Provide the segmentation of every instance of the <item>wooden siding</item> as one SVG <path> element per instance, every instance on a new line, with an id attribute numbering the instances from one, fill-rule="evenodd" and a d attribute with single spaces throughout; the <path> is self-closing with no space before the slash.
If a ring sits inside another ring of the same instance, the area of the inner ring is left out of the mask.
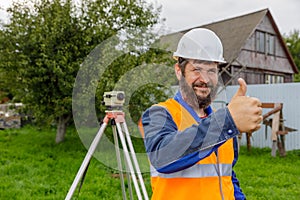
<path id="1" fill-rule="evenodd" d="M 275 34 L 275 31 L 268 17 L 266 15 L 256 29 L 248 39 L 243 47 L 237 60 L 242 63 L 248 67 L 253 68 L 263 69 L 265 70 L 278 72 L 285 73 L 289 73 L 293 74 L 294 72 L 291 65 L 288 60 L 285 53 L 283 48 L 278 38 L 278 35 Z M 275 55 L 270 55 L 256 52 L 255 43 L 256 45 L 255 37 L 257 30 L 275 35 Z"/>
<path id="2" fill-rule="evenodd" d="M 279 75 L 284 77 L 284 82 L 292 82 L 293 78 L 294 71 L 287 57 L 278 37 L 281 37 L 277 35 L 276 36 L 276 32 L 268 16 L 266 15 L 257 26 L 251 35 L 246 41 L 244 46 L 242 48 L 239 55 L 236 60 L 232 64 L 231 72 L 233 75 L 238 72 L 241 67 L 243 66 L 247 67 L 236 77 L 241 77 L 245 79 L 248 84 L 265 84 L 265 74 L 275 75 Z M 275 55 L 272 55 L 264 53 L 260 53 L 256 51 L 256 31 L 261 31 L 265 33 L 271 34 L 276 37 L 274 43 L 275 45 Z M 237 78 L 229 85 L 233 85 L 237 84 Z M 225 81 L 229 78 L 224 77 Z"/>
<path id="3" fill-rule="evenodd" d="M 285 52 L 279 40 L 278 35 L 275 34 L 275 53 L 276 57 L 280 57 L 288 59 L 287 58 Z M 256 45 L 255 38 L 255 30 L 252 35 L 249 37 L 244 46 L 242 49 L 242 50 L 247 51 L 255 52 L 255 43 Z M 266 30 L 260 29 L 255 29 L 263 32 L 267 32 Z M 269 33 L 271 33 L 270 31 Z"/>
<path id="4" fill-rule="evenodd" d="M 289 62 L 286 58 L 274 56 L 265 56 L 264 54 L 248 51 L 244 51 L 243 49 L 237 59 L 238 61 L 249 68 L 263 69 L 264 70 L 269 71 L 273 71 L 275 72 L 293 74 L 293 71 L 291 66 Z M 239 63 L 234 62 L 233 64 L 237 65 Z"/>
<path id="5" fill-rule="evenodd" d="M 247 83 L 248 84 L 266 84 L 266 75 L 271 75 L 282 76 L 284 81 L 284 83 L 288 83 L 293 82 L 293 75 L 291 74 L 286 74 L 278 72 L 269 71 L 263 70 L 265 69 L 247 68 L 241 71 L 241 66 L 230 66 L 230 70 L 231 74 L 236 75 L 234 79 L 229 83 L 227 82 L 229 81 L 231 77 L 226 73 L 223 73 L 221 76 L 224 84 L 229 85 L 238 85 L 238 83 L 237 79 L 239 78 L 243 78 Z"/>
<path id="6" fill-rule="evenodd" d="M 272 24 L 270 20 L 267 16 L 266 14 L 261 21 L 257 26 L 256 29 L 259 30 L 270 33 L 276 35 L 276 33 Z"/>

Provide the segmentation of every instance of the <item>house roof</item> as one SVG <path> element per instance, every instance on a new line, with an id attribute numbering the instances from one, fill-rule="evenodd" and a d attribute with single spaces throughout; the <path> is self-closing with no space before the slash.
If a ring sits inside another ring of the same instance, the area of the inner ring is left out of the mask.
<path id="1" fill-rule="evenodd" d="M 266 14 L 267 10 L 263 10 L 261 11 L 229 19 L 202 26 L 203 28 L 207 28 L 213 30 L 220 38 L 223 44 L 224 52 L 224 58 L 229 62 L 235 59 L 238 55 L 244 45 L 246 41 L 251 35 L 255 28 L 260 22 Z"/>
<path id="2" fill-rule="evenodd" d="M 224 56 L 225 60 L 229 63 L 236 59 L 241 51 L 247 40 L 254 32 L 256 28 L 267 14 L 277 35 L 282 46 L 293 69 L 295 73 L 298 73 L 298 69 L 293 60 L 291 54 L 290 54 L 286 45 L 275 22 L 269 10 L 268 9 L 264 9 L 255 12 L 240 16 L 208 24 L 200 26 L 194 27 L 193 28 L 207 28 L 212 30 L 219 36 L 222 41 L 223 46 L 224 50 Z M 179 40 L 180 36 L 186 32 L 192 29 L 190 28 L 168 35 L 168 37 L 171 36 L 171 38 Z"/>

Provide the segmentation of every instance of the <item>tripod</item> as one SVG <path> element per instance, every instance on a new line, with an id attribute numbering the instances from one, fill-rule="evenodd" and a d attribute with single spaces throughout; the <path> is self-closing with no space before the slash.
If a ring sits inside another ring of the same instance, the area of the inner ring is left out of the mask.
<path id="1" fill-rule="evenodd" d="M 74 193 L 79 182 L 81 178 L 85 172 L 91 158 L 100 140 L 105 129 L 110 121 L 111 121 L 115 145 L 116 157 L 117 155 L 118 168 L 120 173 L 120 177 L 122 189 L 123 200 L 126 200 L 126 191 L 122 169 L 121 153 L 120 152 L 118 138 L 119 137 L 123 148 L 124 154 L 124 158 L 126 169 L 126 173 L 128 181 L 128 187 L 131 200 L 133 199 L 133 194 L 130 179 L 131 174 L 132 179 L 138 199 L 141 200 L 143 199 L 148 200 L 148 195 L 144 183 L 142 175 L 140 170 L 136 156 L 132 143 L 128 129 L 126 124 L 124 112 L 117 110 L 119 111 L 106 111 L 106 115 L 101 126 L 92 143 L 83 161 L 79 170 L 65 199 L 66 200 L 70 200 Z M 140 188 L 141 186 L 142 192 L 141 194 Z M 137 178 L 140 182 L 138 184 Z M 129 151 L 127 150 L 129 146 Z"/>

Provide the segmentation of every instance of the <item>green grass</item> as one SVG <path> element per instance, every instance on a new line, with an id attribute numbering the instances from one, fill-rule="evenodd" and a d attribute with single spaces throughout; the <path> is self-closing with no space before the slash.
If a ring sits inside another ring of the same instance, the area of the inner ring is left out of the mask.
<path id="1" fill-rule="evenodd" d="M 86 148 L 82 144 L 75 130 L 67 132 L 65 143 L 55 144 L 55 130 L 49 130 L 39 129 L 32 127 L 26 127 L 26 128 L 10 130 L 0 131 L 0 200 L 27 199 L 64 199 L 87 152 Z M 122 199 L 120 180 L 117 178 L 112 178 L 111 170 L 107 168 L 97 160 L 93 158 L 88 169 L 87 174 L 82 187 L 78 198 L 78 191 L 76 190 L 73 196 L 73 199 Z"/>
<path id="2" fill-rule="evenodd" d="M 55 129 L 40 129 L 33 127 L 26 127 L 21 129 L 4 130 L 0 131 L 0 199 L 6 200 L 45 199 L 64 199 L 87 152 L 86 148 L 82 144 L 75 130 L 71 128 L 67 133 L 65 142 L 60 144 L 55 144 Z M 249 200 L 261 200 L 266 199 L 271 200 L 300 199 L 300 150 L 288 152 L 286 157 L 282 158 L 278 156 L 273 159 L 270 149 L 262 149 L 252 148 L 252 152 L 247 152 L 246 148 L 242 146 L 239 160 L 235 169 L 242 188 Z M 120 180 L 112 176 L 113 170 L 106 167 L 97 160 L 93 158 L 90 165 L 85 179 L 79 195 L 77 189 L 72 198 L 84 200 L 93 199 L 108 199 L 115 200 L 122 199 Z M 147 189 L 150 191 L 149 174 L 144 174 Z"/>
<path id="3" fill-rule="evenodd" d="M 300 200 L 300 150 L 287 152 L 286 157 L 280 157 L 278 154 L 275 158 L 271 156 L 271 149 L 267 148 L 259 149 L 254 147 L 249 153 L 244 146 L 242 147 L 240 155 L 239 160 L 235 168 L 236 173 L 239 180 L 242 188 L 248 199 L 253 200 Z"/>

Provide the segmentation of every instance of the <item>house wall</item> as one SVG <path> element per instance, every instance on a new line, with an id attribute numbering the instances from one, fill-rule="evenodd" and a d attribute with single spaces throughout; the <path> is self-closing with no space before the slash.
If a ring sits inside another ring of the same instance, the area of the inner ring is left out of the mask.
<path id="1" fill-rule="evenodd" d="M 291 66 L 287 58 L 271 56 L 265 56 L 264 54 L 258 53 L 252 51 L 248 51 L 242 50 L 238 58 L 238 61 L 242 63 L 246 66 L 250 68 L 255 68 L 269 71 L 275 73 L 277 72 L 281 74 L 285 73 L 292 74 L 293 74 L 293 71 Z"/>
<path id="2" fill-rule="evenodd" d="M 278 35 L 277 34 L 274 29 L 272 24 L 270 20 L 266 15 L 261 22 L 261 23 L 256 26 L 256 30 L 257 30 L 269 33 L 274 35 Z M 244 48 L 242 49 L 253 51 L 255 51 L 255 32 L 253 32 L 253 33 L 249 38 L 245 44 Z M 276 52 L 277 53 L 275 53 L 277 57 L 281 57 L 286 58 L 285 52 L 280 43 L 278 36 L 276 36 L 275 42 Z"/>
<path id="3" fill-rule="evenodd" d="M 243 71 L 240 76 L 246 79 L 249 84 L 265 84 L 264 75 L 265 74 L 280 75 L 284 77 L 284 82 L 293 82 L 293 74 L 294 72 L 291 65 L 286 56 L 279 39 L 277 35 L 275 38 L 275 55 L 269 55 L 261 53 L 256 52 L 255 47 L 256 43 L 255 36 L 255 30 L 245 43 L 245 44 L 240 53 L 237 59 L 238 62 L 233 62 L 233 65 L 237 66 L 241 64 L 247 67 L 247 70 Z M 276 33 L 268 17 L 266 15 L 261 22 L 257 27 L 256 30 L 260 30 L 266 32 L 276 35 Z M 232 73 L 235 73 L 237 68 L 233 66 Z"/>
<path id="4" fill-rule="evenodd" d="M 242 78 L 246 80 L 247 84 L 266 84 L 265 77 L 265 73 L 271 74 L 274 75 L 279 75 L 284 77 L 284 83 L 288 83 L 293 82 L 293 75 L 289 74 L 279 73 L 281 72 L 268 71 L 261 69 L 249 68 L 245 69 L 241 72 L 238 71 L 242 68 L 239 66 L 231 66 L 231 70 L 234 75 L 235 73 L 235 79 L 228 85 L 234 85 L 238 84 L 237 80 L 238 78 Z M 231 78 L 227 76 L 229 75 L 224 74 L 222 77 L 225 83 Z"/>
<path id="5" fill-rule="evenodd" d="M 262 70 L 258 70 L 253 68 L 252 69 L 246 68 L 248 69 L 245 69 L 241 72 L 239 74 L 236 78 L 234 82 L 233 81 L 234 85 L 238 84 L 237 79 L 240 78 L 244 78 L 242 79 L 246 80 L 247 84 L 264 84 L 264 72 L 263 74 Z M 241 68 L 236 66 L 234 67 L 233 68 L 233 73 L 238 73 L 238 70 Z"/>

